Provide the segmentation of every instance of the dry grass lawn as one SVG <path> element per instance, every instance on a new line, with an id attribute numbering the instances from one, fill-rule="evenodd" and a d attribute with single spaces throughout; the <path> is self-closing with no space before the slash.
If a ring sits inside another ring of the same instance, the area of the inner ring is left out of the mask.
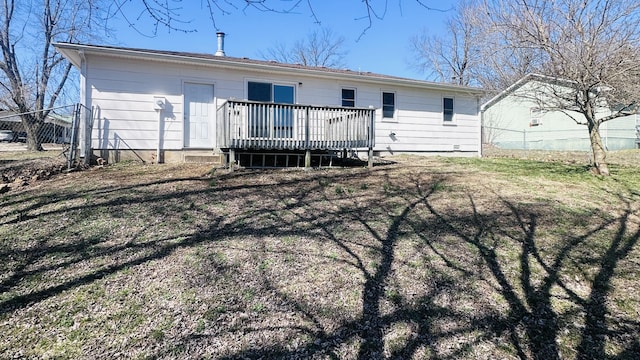
<path id="1" fill-rule="evenodd" d="M 230 174 L 201 165 L 158 165 L 119 164 L 37 180 L 0 196 L 0 358 L 147 359 L 157 358 L 212 359 L 264 358 L 371 359 L 559 359 L 640 359 L 640 162 L 612 165 L 612 178 L 593 177 L 579 160 L 553 162 L 512 158 L 467 159 L 395 157 L 395 163 L 373 167 L 300 170 L 243 170 Z"/>

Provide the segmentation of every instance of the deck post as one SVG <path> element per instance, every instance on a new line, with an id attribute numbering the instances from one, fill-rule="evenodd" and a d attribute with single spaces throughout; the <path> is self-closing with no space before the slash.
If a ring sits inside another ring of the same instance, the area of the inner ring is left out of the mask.
<path id="1" fill-rule="evenodd" d="M 234 171 L 235 163 L 235 150 L 233 149 L 229 149 L 229 172 L 233 172 Z"/>
<path id="2" fill-rule="evenodd" d="M 307 169 L 311 167 L 311 150 L 309 149 L 308 148 L 305 152 L 305 168 Z"/>
<path id="3" fill-rule="evenodd" d="M 371 168 L 373 167 L 373 149 L 375 142 L 375 111 L 373 107 L 374 106 L 369 106 L 370 118 L 369 128 L 368 149 L 368 167 Z"/>
<path id="4" fill-rule="evenodd" d="M 307 106 L 305 110 L 305 137 L 305 145 L 306 149 L 310 149 L 310 123 L 309 125 L 310 119 L 310 108 Z"/>

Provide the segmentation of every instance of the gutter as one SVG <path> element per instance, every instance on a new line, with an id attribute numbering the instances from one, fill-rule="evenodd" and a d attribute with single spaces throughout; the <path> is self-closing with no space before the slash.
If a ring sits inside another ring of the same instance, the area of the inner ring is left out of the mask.
<path id="1" fill-rule="evenodd" d="M 477 97 L 477 110 L 479 113 L 480 120 L 479 123 L 479 146 L 478 153 L 479 159 L 483 157 L 482 147 L 483 149 L 483 144 L 484 116 L 484 110 L 482 105 L 480 105 L 480 97 Z"/>
<path id="2" fill-rule="evenodd" d="M 85 164 L 89 166 L 91 157 L 91 141 L 90 134 L 91 130 L 87 121 L 86 116 L 80 118 L 80 130 L 81 138 L 79 142 L 80 148 L 80 153 L 83 154 Z M 87 63 L 84 50 L 79 50 L 76 52 L 80 61 L 80 103 L 86 107 L 87 93 L 86 85 L 87 67 Z"/>

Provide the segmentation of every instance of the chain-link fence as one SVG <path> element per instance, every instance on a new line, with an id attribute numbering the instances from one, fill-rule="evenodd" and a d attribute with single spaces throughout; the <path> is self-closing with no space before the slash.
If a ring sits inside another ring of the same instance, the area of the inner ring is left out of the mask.
<path id="1" fill-rule="evenodd" d="M 587 128 L 572 130 L 542 130 L 534 128 L 530 129 L 516 130 L 497 127 L 483 126 L 483 143 L 492 145 L 503 149 L 526 150 L 548 150 L 571 151 L 590 151 L 590 140 Z M 631 149 L 638 148 L 640 135 L 626 129 L 607 128 L 600 131 L 603 143 L 607 150 L 612 150 Z"/>
<path id="2" fill-rule="evenodd" d="M 4 162 L 14 160 L 21 160 L 47 158 L 66 163 L 70 167 L 75 165 L 80 157 L 85 157 L 85 153 L 79 154 L 80 150 L 89 149 L 89 144 L 80 144 L 80 139 L 90 139 L 91 120 L 91 110 L 79 104 L 75 104 L 43 110 L 39 112 L 26 112 L 20 113 L 7 110 L 0 110 L 0 160 Z M 39 115 L 46 113 L 43 121 Z M 89 132 L 87 134 L 80 134 L 80 130 Z"/>

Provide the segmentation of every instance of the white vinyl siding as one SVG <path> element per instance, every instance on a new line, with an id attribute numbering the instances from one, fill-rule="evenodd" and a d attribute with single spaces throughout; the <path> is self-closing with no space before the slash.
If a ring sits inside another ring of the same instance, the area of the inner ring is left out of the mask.
<path id="1" fill-rule="evenodd" d="M 389 86 L 382 79 L 378 82 L 353 80 L 343 81 L 302 74 L 234 70 L 174 63 L 160 63 L 92 56 L 88 61 L 87 82 L 91 97 L 86 105 L 95 107 L 93 137 L 93 148 L 98 149 L 156 149 L 158 136 L 158 114 L 153 108 L 153 96 L 162 96 L 166 98 L 168 108 L 164 113 L 162 149 L 183 149 L 183 83 L 212 84 L 215 88 L 215 106 L 216 110 L 228 98 L 247 99 L 247 81 L 253 81 L 277 84 L 295 84 L 295 103 L 323 106 L 342 106 L 342 89 L 354 89 L 355 106 L 365 108 L 372 107 L 376 108 L 376 145 L 374 150 L 382 152 L 444 152 L 453 151 L 454 147 L 464 152 L 477 152 L 479 148 L 479 117 L 476 98 L 462 93 L 446 93 L 436 90 L 396 84 Z M 442 127 L 442 97 L 455 97 L 455 127 Z M 383 92 L 393 94 L 393 108 L 394 118 L 383 118 Z M 392 132 L 396 134 L 395 140 L 388 135 Z"/>
<path id="2" fill-rule="evenodd" d="M 456 95 L 456 126 L 443 126 L 442 104 L 443 94 L 436 91 L 420 91 L 415 89 L 397 90 L 397 122 L 384 121 L 379 117 L 376 124 L 376 150 L 387 153 L 406 152 L 450 152 L 454 151 L 467 152 L 477 152 L 480 145 L 479 132 L 479 116 L 477 112 L 477 101 L 476 97 Z M 390 136 L 391 132 L 394 136 Z"/>

